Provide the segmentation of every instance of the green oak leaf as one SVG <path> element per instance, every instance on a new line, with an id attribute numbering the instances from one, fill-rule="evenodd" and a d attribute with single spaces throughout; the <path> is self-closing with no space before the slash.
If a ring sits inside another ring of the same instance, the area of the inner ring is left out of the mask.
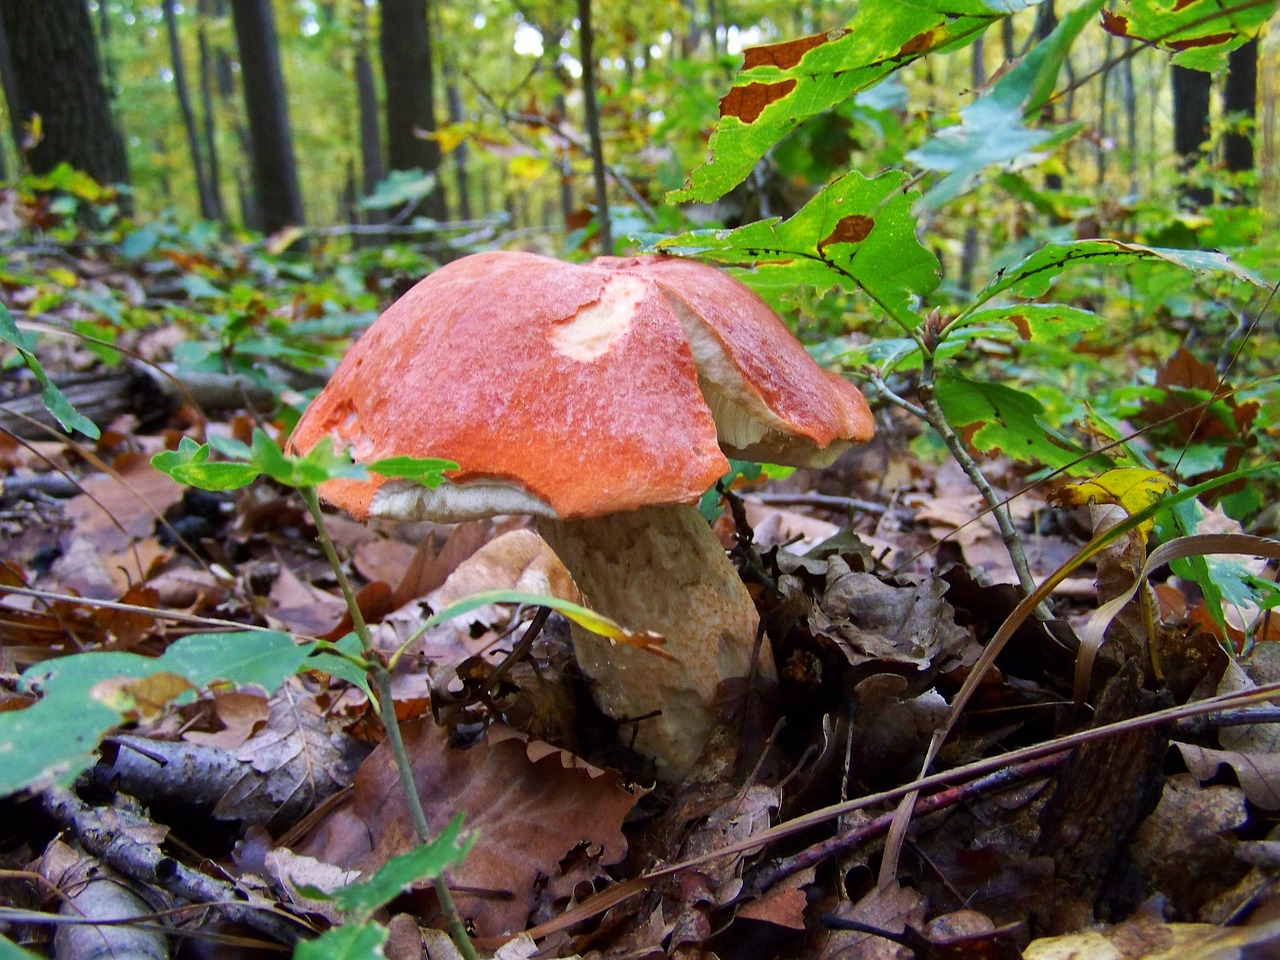
<path id="1" fill-rule="evenodd" d="M 1056 432 L 1043 420 L 1044 406 L 1031 395 L 1000 383 L 972 380 L 953 373 L 939 374 L 936 384 L 936 395 L 949 424 L 961 432 L 967 442 L 982 453 L 1006 455 L 1018 461 L 1062 469 L 1073 474 L 1096 474 L 1111 468 L 1112 462 L 1103 455 L 1091 455 Z"/>
<path id="2" fill-rule="evenodd" d="M 1227 54 L 1262 32 L 1277 6 L 1276 2 L 1223 3 L 1219 0 L 1126 0 L 1103 12 L 1103 26 L 1109 32 L 1117 36 L 1155 44 L 1176 53 L 1172 62 L 1185 67 L 1212 72 L 1225 67 Z"/>
<path id="3" fill-rule="evenodd" d="M 802 122 L 837 105 L 925 55 L 970 43 L 993 23 L 1038 1 L 1034 0 L 864 0 L 843 29 L 749 49 L 731 89 L 720 101 L 720 118 L 711 140 L 711 158 L 694 172 L 684 188 L 668 194 L 670 202 L 709 201 L 724 195 L 747 176 L 758 160 Z"/>
<path id="4" fill-rule="evenodd" d="M 1001 269 L 997 275 L 975 298 L 974 308 L 1007 291 L 1021 297 L 1036 298 L 1044 294 L 1057 276 L 1072 267 L 1084 265 L 1113 265 L 1141 262 L 1166 262 L 1197 273 L 1223 273 L 1258 287 L 1269 287 L 1261 278 L 1233 261 L 1226 255 L 1212 251 L 1152 247 L 1108 239 L 1087 239 L 1078 241 L 1049 243 L 1011 267 Z"/>
<path id="5" fill-rule="evenodd" d="M 934 289 L 940 280 L 938 259 L 918 242 L 911 207 L 918 194 L 906 189 L 907 175 L 893 170 L 871 179 L 855 172 L 838 179 L 819 192 L 797 213 L 785 221 L 773 218 L 730 230 L 694 231 L 660 242 L 661 248 L 754 268 L 746 279 L 757 289 L 810 285 L 822 291 L 836 286 L 864 291 L 904 327 L 913 328 L 920 320 L 910 312 L 913 302 Z"/>

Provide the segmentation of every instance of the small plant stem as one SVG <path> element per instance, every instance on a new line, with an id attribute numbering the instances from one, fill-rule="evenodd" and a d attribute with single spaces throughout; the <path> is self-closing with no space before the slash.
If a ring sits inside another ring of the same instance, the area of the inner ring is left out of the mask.
<path id="1" fill-rule="evenodd" d="M 400 732 L 392 694 L 390 672 L 379 663 L 370 670 L 378 693 L 380 717 L 387 732 L 388 740 L 401 784 L 404 790 L 414 828 L 420 842 L 426 844 L 432 839 L 426 816 L 414 781 L 410 761 Z M 480 960 L 472 943 L 454 901 L 445 876 L 441 874 L 433 878 L 433 885 L 441 909 L 446 918 L 451 938 L 465 960 Z"/>
<path id="2" fill-rule="evenodd" d="M 331 539 L 328 535 L 315 487 L 300 487 L 299 490 L 316 527 L 318 541 L 336 577 L 353 622 L 353 628 L 366 652 L 374 653 L 374 647 L 369 629 L 359 608 L 355 592 L 338 557 Z"/>
<path id="3" fill-rule="evenodd" d="M 367 655 L 366 667 L 377 693 L 378 708 L 416 834 L 421 843 L 426 844 L 433 839 L 414 779 L 410 762 L 400 730 L 391 687 L 391 672 L 374 645 L 370 631 L 359 608 L 355 592 L 342 566 L 325 525 L 315 487 L 299 487 L 300 492 L 317 529 L 317 538 L 328 561 L 336 576 L 353 622 L 353 627 Z M 479 956 L 470 938 L 454 901 L 445 877 L 442 873 L 433 879 L 434 889 L 449 928 L 450 936 L 464 960 L 479 960 Z"/>
<path id="4" fill-rule="evenodd" d="M 1026 596 L 1034 593 L 1037 586 L 1030 570 L 1021 539 L 1015 527 L 1007 504 L 989 482 L 948 421 L 937 399 L 933 376 L 934 367 L 932 354 L 926 351 L 923 358 L 921 383 L 917 387 L 918 409 L 923 418 L 939 435 L 956 461 L 978 490 L 994 517 L 1020 585 Z M 1036 607 L 1036 618 L 1043 620 L 1052 619 L 1053 614 L 1045 602 Z"/>

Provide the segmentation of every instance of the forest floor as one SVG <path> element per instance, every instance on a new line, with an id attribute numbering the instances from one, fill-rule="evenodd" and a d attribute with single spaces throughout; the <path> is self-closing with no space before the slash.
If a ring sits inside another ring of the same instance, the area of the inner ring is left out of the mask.
<path id="1" fill-rule="evenodd" d="M 575 663 L 567 623 L 556 615 L 527 637 L 536 608 L 490 605 L 437 626 L 414 640 L 395 675 L 392 694 L 433 831 L 461 816 L 475 843 L 447 879 L 480 950 L 504 948 L 503 956 L 926 958 L 1237 956 L 1280 935 L 1275 811 L 1280 810 L 1280 711 L 1243 696 L 1280 679 L 1280 661 L 1269 642 L 1239 656 L 1190 587 L 1164 570 L 1114 622 L 1090 672 L 1089 704 L 1074 703 L 1080 634 L 1091 614 L 1135 572 L 1133 539 L 1104 551 L 1057 586 L 1048 620 L 1025 615 L 1002 535 L 960 467 L 924 460 L 892 418 L 881 417 L 880 438 L 825 470 L 736 488 L 715 528 L 743 572 L 768 632 L 779 679 L 725 700 L 724 732 L 698 775 L 665 784 L 627 746 L 631 730 L 597 712 Z M 242 956 L 250 946 L 295 942 L 342 919 L 319 893 L 368 874 L 416 843 L 376 711 L 358 685 L 317 670 L 301 670 L 276 689 L 213 683 L 198 692 L 129 685 L 129 707 L 71 790 L 44 782 L 0 801 L 0 934 L 42 953 L 80 908 L 65 900 L 110 872 L 136 895 L 135 919 L 181 935 L 179 956 Z M 0 435 L 0 576 L 5 584 L 0 712 L 29 709 L 35 695 L 19 675 L 77 651 L 160 655 L 178 640 L 239 625 L 337 641 L 352 625 L 310 518 L 296 492 L 264 479 L 236 493 L 186 489 L 149 464 L 182 435 L 248 437 L 257 417 L 235 400 L 201 410 L 150 394 L 134 384 L 97 443 L 60 439 L 31 426 Z M 486 589 L 532 589 L 575 598 L 558 563 L 521 517 L 457 524 L 358 524 L 333 513 L 325 523 L 384 652 L 396 649 L 433 610 Z M 1088 507 L 1062 508 L 1036 487 L 1010 501 L 1035 579 L 1042 582 L 1092 539 L 1097 521 Z M 450 956 L 429 884 L 389 904 L 387 957 Z M 100 263 L 63 258 L 77 275 L 158 297 L 165 276 L 108 276 Z M 950 707 L 1006 621 L 1017 626 L 956 717 Z M 171 326 L 120 343 L 140 358 L 165 357 L 182 336 Z M 111 381 L 83 345 L 63 345 L 48 365 Z M 986 474 L 1010 495 L 1027 486 L 1019 466 L 987 461 Z M 925 771 L 910 820 L 902 798 Z M 84 691 L 85 710 L 121 688 Z"/>

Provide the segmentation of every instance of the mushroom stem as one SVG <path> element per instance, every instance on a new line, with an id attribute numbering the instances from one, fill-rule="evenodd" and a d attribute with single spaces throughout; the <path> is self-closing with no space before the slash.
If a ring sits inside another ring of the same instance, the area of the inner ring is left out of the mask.
<path id="1" fill-rule="evenodd" d="M 593 608 L 634 630 L 651 630 L 663 635 L 670 661 L 638 648 L 612 645 L 608 640 L 573 627 L 575 650 L 581 669 L 593 681 L 596 703 L 612 718 L 624 720 L 661 712 L 638 723 L 634 747 L 654 760 L 663 779 L 678 779 L 692 772 L 722 720 L 716 707 L 729 699 L 717 689 L 722 682 L 749 677 L 759 621 L 753 601 L 717 538 L 694 507 L 674 505 L 644 508 L 593 519 L 568 521 L 538 520 L 539 531 L 556 552 Z M 767 640 L 763 644 L 759 674 L 772 678 L 774 670 Z"/>

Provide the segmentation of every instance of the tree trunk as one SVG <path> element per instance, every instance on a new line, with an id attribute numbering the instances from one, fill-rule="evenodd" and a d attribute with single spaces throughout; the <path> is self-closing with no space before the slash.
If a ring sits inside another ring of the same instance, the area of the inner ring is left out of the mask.
<path id="1" fill-rule="evenodd" d="M 42 132 L 41 141 L 23 152 L 34 173 L 45 173 L 65 162 L 106 184 L 126 182 L 128 173 L 123 139 L 111 116 L 107 91 L 102 76 L 92 24 L 85 0 L 0 0 L 0 11 L 13 69 L 12 87 L 6 87 L 6 97 L 17 132 L 16 140 L 22 149 L 25 127 L 38 114 Z"/>
<path id="2" fill-rule="evenodd" d="M 108 91 L 108 98 L 109 102 L 113 101 L 118 92 L 116 66 L 111 47 L 111 22 L 107 2 L 99 2 L 95 4 L 98 14 L 98 40 L 101 50 L 103 74 Z"/>
<path id="3" fill-rule="evenodd" d="M 1184 178 L 1181 194 L 1183 203 L 1193 209 L 1213 203 L 1212 188 L 1193 184 L 1191 178 L 1193 169 L 1203 157 L 1205 140 L 1209 137 L 1211 78 L 1208 73 L 1175 65 L 1171 68 L 1174 111 L 1174 147 L 1179 159 L 1179 166 Z"/>
<path id="4" fill-rule="evenodd" d="M 594 34 L 591 19 L 591 0 L 578 0 L 579 38 L 579 52 L 582 65 L 582 85 L 586 126 L 592 154 L 596 202 L 596 216 L 598 227 L 599 248 L 601 255 L 612 255 L 614 251 L 607 195 L 607 176 L 603 150 L 595 75 L 595 57 L 593 51 Z"/>
<path id="5" fill-rule="evenodd" d="M 207 220 L 215 220 L 217 216 L 216 205 L 206 172 L 195 115 L 190 96 L 176 19 L 175 0 L 162 0 L 161 7 L 167 35 L 175 89 L 191 159 L 198 197 L 201 217 Z"/>
<path id="6" fill-rule="evenodd" d="M 431 39 L 425 0 L 380 0 L 381 20 L 380 43 L 386 98 L 389 167 L 393 170 L 420 169 L 438 176 L 440 156 L 438 145 L 432 138 L 418 135 L 432 133 L 436 130 Z M 442 186 L 437 178 L 436 187 L 420 206 L 420 213 L 442 221 L 446 215 Z"/>
<path id="7" fill-rule="evenodd" d="M 16 96 L 17 84 L 8 47 L 7 35 L 4 28 L 4 18 L 0 15 L 0 88 L 5 96 L 15 156 L 19 169 L 21 165 L 21 125 L 18 119 L 19 109 L 13 98 Z M 7 171 L 3 171 L 0 175 L 7 179 Z M 4 150 L 0 147 L 0 158 Z"/>
<path id="8" fill-rule="evenodd" d="M 379 182 L 385 178 L 381 133 L 379 121 L 376 81 L 368 50 L 367 15 L 363 1 L 355 4 L 355 16 L 354 29 L 356 49 L 354 63 L 359 121 L 361 165 L 361 192 L 365 197 L 371 194 Z"/>
<path id="9" fill-rule="evenodd" d="M 231 7 L 240 56 L 242 83 L 249 128 L 254 198 L 261 228 L 268 233 L 305 222 L 289 123 L 284 82 L 280 64 L 274 16 L 269 0 L 232 0 Z"/>
<path id="10" fill-rule="evenodd" d="M 1136 192 L 1138 185 L 1139 153 L 1138 124 L 1133 65 L 1133 39 L 1125 38 L 1123 45 L 1123 55 L 1121 65 L 1121 93 L 1124 107 L 1128 156 L 1127 169 L 1130 192 Z"/>
<path id="11" fill-rule="evenodd" d="M 226 223 L 226 215 L 221 190 L 221 169 L 216 134 L 216 112 L 214 95 L 215 65 L 208 41 L 205 21 L 207 2 L 201 0 L 197 13 L 198 22 L 197 37 L 199 56 L 200 86 L 203 116 L 203 133 L 204 146 L 209 162 L 209 184 L 213 205 L 215 220 Z"/>
<path id="12" fill-rule="evenodd" d="M 1107 173 L 1109 143 L 1114 139 L 1110 136 L 1111 126 L 1109 112 L 1109 93 L 1112 82 L 1114 36 L 1108 33 L 1105 39 L 1103 57 L 1104 68 L 1101 72 L 1098 105 L 1098 133 L 1095 144 L 1095 184 L 1100 187 L 1104 185 Z"/>
<path id="13" fill-rule="evenodd" d="M 568 142 L 564 142 L 560 152 L 560 164 L 559 195 L 562 225 L 567 230 L 575 212 L 575 207 L 573 187 L 572 148 Z M 567 106 L 563 90 L 556 92 L 553 102 L 553 108 L 557 116 L 563 119 L 567 112 Z"/>
<path id="14" fill-rule="evenodd" d="M 981 88 L 986 81 L 985 54 L 984 37 L 980 33 L 971 45 L 971 86 L 975 92 Z"/>
<path id="15" fill-rule="evenodd" d="M 1253 130 L 1257 114 L 1258 62 L 1258 41 L 1253 39 L 1229 53 L 1229 66 L 1223 93 L 1223 110 L 1232 120 L 1223 143 L 1223 158 L 1226 169 L 1232 172 L 1244 172 L 1254 169 L 1254 151 Z"/>
<path id="16" fill-rule="evenodd" d="M 456 146 L 451 154 L 457 193 L 456 213 L 459 220 L 470 221 L 473 215 L 468 167 L 469 153 L 467 145 L 464 140 Z M 446 43 L 442 60 L 442 75 L 444 83 L 449 122 L 454 125 L 463 122 L 465 116 L 458 78 L 457 59 L 450 53 Z M 436 36 L 442 39 L 445 34 L 438 2 L 434 8 Z"/>
<path id="17" fill-rule="evenodd" d="M 1035 26 L 1035 33 L 1037 42 L 1042 42 L 1051 34 L 1058 24 L 1058 20 L 1054 8 L 1054 0 L 1047 0 L 1037 8 L 1037 16 Z M 1045 175 L 1044 185 L 1047 190 L 1060 191 L 1063 187 L 1063 179 L 1057 172 L 1051 172 Z M 1055 119 L 1055 111 L 1051 102 L 1042 109 L 1040 117 L 1041 122 L 1045 124 L 1052 124 Z"/>

